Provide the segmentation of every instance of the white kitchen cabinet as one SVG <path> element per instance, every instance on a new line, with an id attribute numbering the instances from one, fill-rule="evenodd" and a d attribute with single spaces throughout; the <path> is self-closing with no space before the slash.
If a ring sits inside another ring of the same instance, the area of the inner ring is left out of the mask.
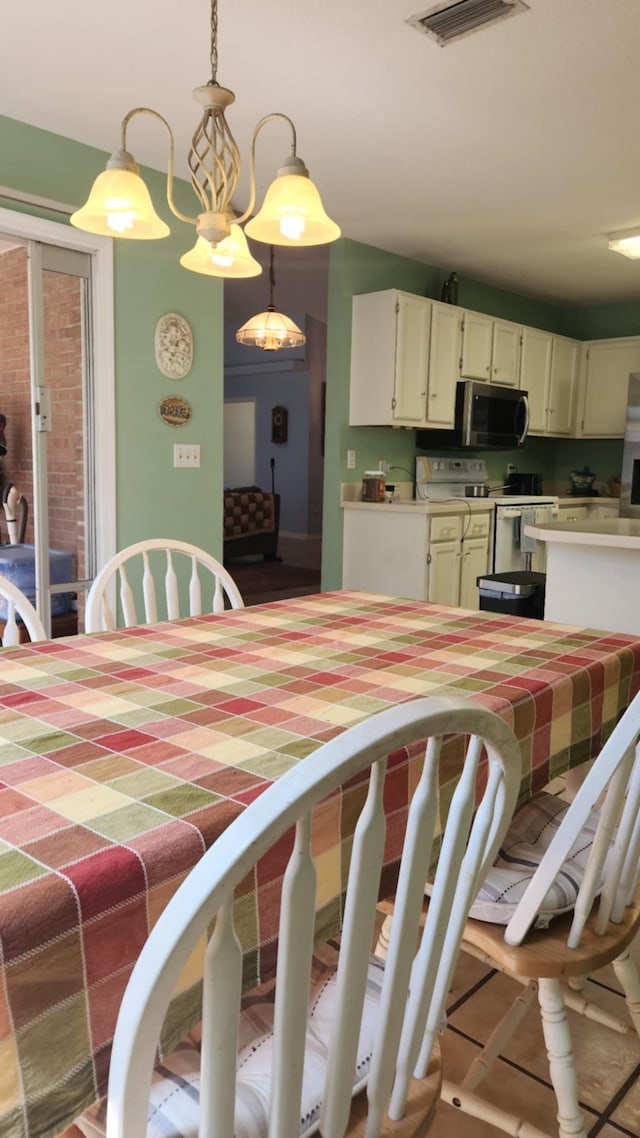
<path id="1" fill-rule="evenodd" d="M 617 518 L 619 515 L 619 505 L 606 504 L 602 504 L 595 500 L 589 505 L 588 512 L 588 518 L 591 520 L 607 518 Z"/>
<path id="2" fill-rule="evenodd" d="M 343 588 L 423 600 L 427 598 L 428 584 L 428 566 L 427 561 L 429 521 L 427 512 L 403 510 L 391 504 L 383 506 L 374 505 L 358 508 L 344 508 L 343 541 Z"/>
<path id="3" fill-rule="evenodd" d="M 488 571 L 492 510 L 469 512 L 465 508 L 454 513 L 430 515 L 422 510 L 405 510 L 392 505 L 388 507 L 344 508 L 343 587 L 429 601 L 440 604 L 478 609 L 477 577 Z"/>
<path id="4" fill-rule="evenodd" d="M 505 321 L 496 320 L 486 315 L 465 310 L 463 320 L 460 374 L 462 378 L 473 378 L 489 383 L 515 387 L 520 386 L 520 356 L 521 326 Z"/>
<path id="5" fill-rule="evenodd" d="M 510 322 L 496 320 L 493 324 L 492 367 L 490 382 L 503 386 L 516 387 L 521 387 L 520 374 L 522 327 Z"/>
<path id="6" fill-rule="evenodd" d="M 488 383 L 491 378 L 493 331 L 493 318 L 482 314 L 465 310 L 463 318 L 462 335 L 462 347 L 460 363 L 460 375 L 464 378 L 473 378 Z"/>
<path id="7" fill-rule="evenodd" d="M 463 518 L 460 513 L 449 515 L 433 516 L 430 521 L 429 542 L 427 555 L 428 573 L 428 590 L 426 599 L 435 603 L 455 606 L 459 604 L 462 553 L 461 547 Z"/>
<path id="8" fill-rule="evenodd" d="M 460 350 L 460 309 L 396 290 L 353 296 L 349 424 L 354 425 L 452 428 L 454 424 L 455 389 Z"/>
<path id="9" fill-rule="evenodd" d="M 575 432 L 576 437 L 615 438 L 624 437 L 629 373 L 640 371 L 640 337 L 625 337 L 615 339 L 588 341 L 582 345 L 581 392 Z"/>
<path id="10" fill-rule="evenodd" d="M 559 504 L 558 511 L 557 521 L 564 523 L 577 520 L 588 517 L 590 508 L 587 504 L 573 505 Z"/>
<path id="11" fill-rule="evenodd" d="M 452 428 L 454 424 L 456 388 L 456 379 L 458 372 L 461 344 L 462 313 L 460 309 L 455 306 L 433 301 L 431 305 L 431 326 L 427 390 L 427 414 L 425 426 Z"/>
<path id="12" fill-rule="evenodd" d="M 520 388 L 528 393 L 529 411 L 529 434 L 544 434 L 547 430 L 547 414 L 551 365 L 552 343 L 553 339 L 551 334 L 534 328 L 523 327 L 520 381 Z"/>
<path id="13" fill-rule="evenodd" d="M 446 541 L 430 544 L 428 558 L 429 563 L 428 582 L 428 594 L 426 599 L 434 603 L 451 606 L 457 606 L 459 602 L 461 567 L 461 553 L 459 541 Z"/>
<path id="14" fill-rule="evenodd" d="M 487 537 L 466 538 L 462 544 L 462 552 L 459 603 L 461 607 L 471 609 L 478 609 L 479 603 L 479 595 L 477 583 L 477 577 L 487 573 L 489 568 L 489 537 L 487 532 Z"/>
<path id="15" fill-rule="evenodd" d="M 572 410 L 578 363 L 579 342 L 555 335 L 536 329 L 524 327 L 523 335 L 520 387 L 528 392 L 530 416 L 529 433 L 559 437 L 570 436 L 572 431 Z"/>
<path id="16" fill-rule="evenodd" d="M 576 385 L 579 354 L 579 342 L 554 335 L 553 338 L 548 400 L 547 405 L 547 434 L 557 436 L 570 436 L 572 432 L 572 416 L 574 393 Z"/>

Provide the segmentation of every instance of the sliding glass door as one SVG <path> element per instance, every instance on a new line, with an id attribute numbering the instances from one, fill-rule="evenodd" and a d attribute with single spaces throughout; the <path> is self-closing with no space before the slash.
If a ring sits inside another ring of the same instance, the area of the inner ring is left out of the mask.
<path id="1" fill-rule="evenodd" d="M 34 599 L 37 611 L 49 635 L 60 636 L 83 630 L 84 596 L 97 568 L 115 542 L 113 504 L 102 500 L 113 494 L 113 431 L 111 435 L 111 456 L 96 427 L 99 417 L 96 390 L 94 288 L 93 253 L 3 232 L 0 220 L 0 412 L 5 418 L 6 453 L 1 460 L 2 509 L 0 513 L 0 569 Z"/>

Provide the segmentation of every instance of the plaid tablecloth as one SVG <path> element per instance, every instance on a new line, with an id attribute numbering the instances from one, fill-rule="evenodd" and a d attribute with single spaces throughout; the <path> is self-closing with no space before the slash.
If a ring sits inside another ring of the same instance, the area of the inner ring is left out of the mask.
<path id="1" fill-rule="evenodd" d="M 237 814 L 272 781 L 346 726 L 400 701 L 447 691 L 467 692 L 511 722 L 523 748 L 523 797 L 558 773 L 591 757 L 640 686 L 640 639 L 359 593 L 340 592 L 301 598 L 186 621 L 21 647 L 0 653 L 0 1133 L 5 1138 L 42 1138 L 60 1131 L 105 1089 L 111 1040 L 119 1002 L 133 964 L 151 926 L 187 871 Z M 243 898 L 243 927 L 248 961 L 257 977 L 273 955 L 273 880 L 282 871 L 279 865 L 258 875 L 255 891 Z M 339 797 L 324 817 L 318 904 L 338 921 L 342 878 Z M 400 755 L 387 776 L 388 858 L 395 858 L 418 761 Z M 186 1027 L 197 1012 L 199 957 L 184 974 L 169 1026 L 174 1033 Z M 443 791 L 456 779 L 455 763 L 442 764 Z"/>

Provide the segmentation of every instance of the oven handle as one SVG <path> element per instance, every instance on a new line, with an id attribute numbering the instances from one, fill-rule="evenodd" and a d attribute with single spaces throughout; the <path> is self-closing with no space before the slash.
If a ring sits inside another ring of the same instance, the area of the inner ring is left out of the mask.
<path id="1" fill-rule="evenodd" d="M 519 402 L 524 404 L 525 412 L 525 422 L 523 432 L 518 441 L 518 445 L 522 445 L 527 437 L 529 426 L 530 417 L 528 397 L 525 393 L 519 401 Z"/>

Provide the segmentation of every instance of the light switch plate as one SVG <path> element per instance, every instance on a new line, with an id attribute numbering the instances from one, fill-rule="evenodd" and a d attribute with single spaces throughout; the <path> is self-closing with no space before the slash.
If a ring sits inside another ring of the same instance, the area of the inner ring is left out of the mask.
<path id="1" fill-rule="evenodd" d="M 200 467 L 200 444 L 174 444 L 173 453 L 173 463 L 174 467 Z"/>

